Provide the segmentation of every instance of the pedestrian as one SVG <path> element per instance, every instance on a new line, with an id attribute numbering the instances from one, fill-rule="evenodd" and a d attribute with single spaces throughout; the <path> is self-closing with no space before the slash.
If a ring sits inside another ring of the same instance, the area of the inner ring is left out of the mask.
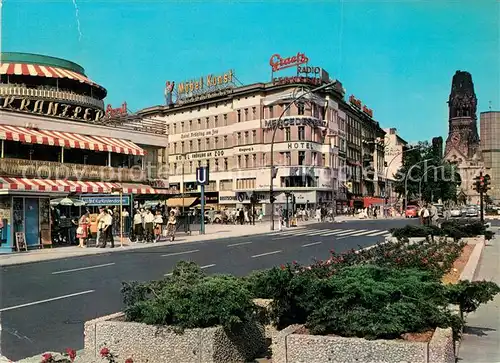
<path id="1" fill-rule="evenodd" d="M 100 241 L 103 227 L 104 229 L 104 219 L 103 219 L 106 213 L 105 210 L 104 206 L 100 206 L 102 207 L 99 207 L 99 214 L 96 220 L 97 225 L 96 242 L 95 247 L 99 247 L 101 240 Z"/>
<path id="2" fill-rule="evenodd" d="M 88 238 L 88 232 L 90 224 L 89 212 L 85 212 L 80 218 L 78 222 L 77 235 L 78 240 L 79 238 L 79 245 L 78 247 L 82 248 L 86 247 L 85 243 L 87 238 Z"/>
<path id="3" fill-rule="evenodd" d="M 259 209 L 258 216 L 258 222 L 262 222 L 264 216 L 263 209 Z"/>
<path id="4" fill-rule="evenodd" d="M 170 215 L 167 222 L 167 235 L 170 239 L 170 241 L 174 241 L 175 237 L 176 227 L 176 216 L 174 211 L 170 211 Z"/>
<path id="5" fill-rule="evenodd" d="M 245 221 L 244 213 L 243 209 L 240 209 L 239 212 L 239 220 L 241 225 L 243 225 Z"/>
<path id="6" fill-rule="evenodd" d="M 163 222 L 163 218 L 160 210 L 157 210 L 154 219 L 154 231 L 155 237 L 154 241 L 155 243 L 160 239 L 161 235 L 162 228 Z"/>
<path id="7" fill-rule="evenodd" d="M 136 208 L 135 213 L 133 219 L 133 224 L 134 242 L 143 242 L 144 238 L 143 237 L 143 219 L 141 214 L 139 210 L 137 209 Z"/>
<path id="8" fill-rule="evenodd" d="M 112 210 L 106 210 L 102 219 L 102 225 L 100 239 L 101 237 L 100 248 L 104 248 L 106 247 L 108 242 L 110 242 L 111 246 L 111 248 L 114 248 L 114 240 L 112 232 L 113 224 Z"/>
<path id="9" fill-rule="evenodd" d="M 147 209 L 147 210 L 144 216 L 144 225 L 146 238 L 146 242 L 152 242 L 153 240 L 153 236 L 154 224 L 155 216 L 152 214 L 150 209 Z"/>

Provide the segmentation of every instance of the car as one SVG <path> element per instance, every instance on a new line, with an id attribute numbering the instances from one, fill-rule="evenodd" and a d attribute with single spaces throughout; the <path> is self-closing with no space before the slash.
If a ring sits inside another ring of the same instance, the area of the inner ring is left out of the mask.
<path id="1" fill-rule="evenodd" d="M 418 206 L 414 205 L 408 205 L 405 211 L 405 217 L 408 218 L 417 218 L 418 216 Z"/>
<path id="2" fill-rule="evenodd" d="M 219 224 L 223 223 L 223 216 L 221 212 L 219 211 L 214 211 L 214 214 L 211 221 L 210 216 L 210 211 L 208 210 L 206 211 L 205 212 L 205 223 Z"/>
<path id="3" fill-rule="evenodd" d="M 474 208 L 468 208 L 466 214 L 467 217 L 478 217 L 479 215 L 479 210 L 478 212 L 477 208 L 473 207 Z"/>
<path id="4" fill-rule="evenodd" d="M 462 214 L 460 209 L 452 209 L 450 212 L 451 217 L 460 217 L 461 215 Z"/>

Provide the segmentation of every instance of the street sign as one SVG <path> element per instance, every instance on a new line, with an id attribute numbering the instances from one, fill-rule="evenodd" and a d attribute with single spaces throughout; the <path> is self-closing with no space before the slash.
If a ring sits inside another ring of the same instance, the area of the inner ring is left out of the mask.
<path id="1" fill-rule="evenodd" d="M 108 196 L 81 196 L 81 200 L 85 202 L 87 206 L 120 206 L 120 195 L 110 195 Z M 130 196 L 126 195 L 122 195 L 122 205 L 130 205 Z"/>
<path id="2" fill-rule="evenodd" d="M 207 166 L 205 167 L 200 167 L 196 168 L 196 181 L 198 185 L 208 185 L 209 183 L 209 167 Z"/>

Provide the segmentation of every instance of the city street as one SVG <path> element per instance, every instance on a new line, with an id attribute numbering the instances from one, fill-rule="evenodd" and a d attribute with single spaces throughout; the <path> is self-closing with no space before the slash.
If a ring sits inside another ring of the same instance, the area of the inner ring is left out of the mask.
<path id="1" fill-rule="evenodd" d="M 418 220 L 355 220 L 342 223 L 321 223 L 307 225 L 305 229 L 294 229 L 262 235 L 237 237 L 164 246 L 119 253 L 109 253 L 3 267 L 1 278 L 1 294 L 2 354 L 16 361 L 48 350 L 62 351 L 69 347 L 80 350 L 83 346 L 83 325 L 85 321 L 122 310 L 122 302 L 120 290 L 122 281 L 158 279 L 170 272 L 177 261 L 188 260 L 196 262 L 210 273 L 230 273 L 243 276 L 254 270 L 266 268 L 293 261 L 306 264 L 316 258 L 328 258 L 328 250 L 345 251 L 352 248 L 365 247 L 384 240 L 390 228 L 401 227 L 409 223 L 418 223 Z"/>

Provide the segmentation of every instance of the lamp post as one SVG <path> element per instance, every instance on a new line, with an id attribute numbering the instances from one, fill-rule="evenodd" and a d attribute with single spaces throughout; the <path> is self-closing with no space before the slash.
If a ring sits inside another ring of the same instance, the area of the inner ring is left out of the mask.
<path id="1" fill-rule="evenodd" d="M 277 121 L 273 126 L 273 132 L 271 142 L 271 147 L 270 154 L 271 152 L 270 161 L 270 187 L 269 189 L 270 193 L 271 215 L 271 230 L 274 230 L 274 206 L 273 185 L 273 181 L 276 176 L 274 164 L 274 142 L 277 130 L 280 126 L 281 120 L 287 111 L 291 106 L 293 104 L 300 100 L 307 95 L 330 87 L 337 82 L 333 81 L 313 89 L 309 89 L 305 91 L 300 95 L 296 97 L 290 102 L 286 105 L 279 117 Z"/>
<path id="2" fill-rule="evenodd" d="M 114 194 L 118 193 L 120 200 L 119 206 L 120 208 L 119 212 L 120 224 L 120 246 L 121 248 L 125 247 L 123 245 L 123 189 L 121 188 L 112 188 L 112 190 L 113 194 Z"/>
<path id="3" fill-rule="evenodd" d="M 407 207 L 408 201 L 408 192 L 407 187 L 408 177 L 411 176 L 412 169 L 419 165 L 428 161 L 432 160 L 432 158 L 430 158 L 418 162 L 410 167 L 408 171 L 405 176 L 405 208 Z"/>

